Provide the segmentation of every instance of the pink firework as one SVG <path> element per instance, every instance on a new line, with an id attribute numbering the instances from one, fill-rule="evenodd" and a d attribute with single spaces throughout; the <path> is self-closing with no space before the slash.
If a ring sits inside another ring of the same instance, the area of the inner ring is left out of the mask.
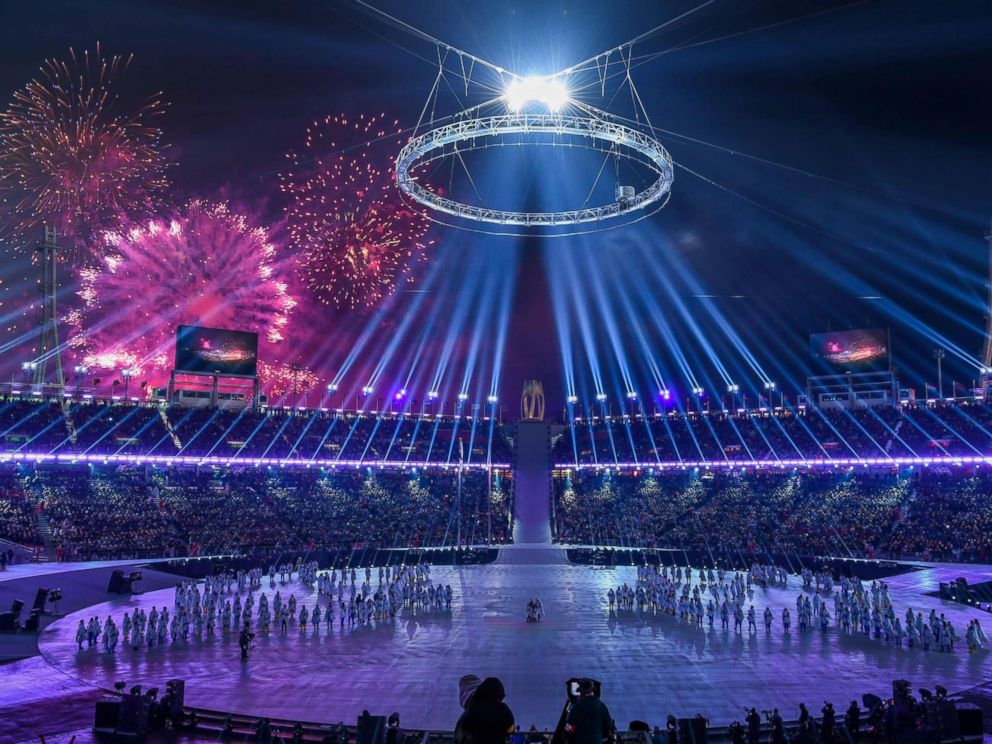
<path id="1" fill-rule="evenodd" d="M 14 99 L 0 117 L 0 207 L 6 214 L 8 238 L 15 246 L 33 242 L 43 223 L 56 227 L 72 263 L 85 262 L 96 246 L 98 233 L 117 226 L 121 220 L 155 213 L 167 184 L 160 129 L 149 123 L 165 110 L 158 93 L 129 111 L 121 104 L 115 84 L 130 62 L 130 57 L 103 57 L 98 44 L 93 54 L 86 50 L 80 57 L 70 48 L 68 60 L 46 60 L 39 75 L 14 94 Z"/>
<path id="2" fill-rule="evenodd" d="M 259 332 L 263 353 L 273 357 L 284 341 L 291 311 L 297 303 L 287 289 L 287 278 L 291 271 L 286 259 L 265 228 L 252 226 L 244 216 L 231 211 L 226 205 L 193 201 L 170 219 L 158 219 L 120 231 L 104 233 L 104 249 L 98 266 L 81 270 L 80 308 L 68 316 L 76 332 L 71 341 L 83 363 L 94 368 L 137 367 L 147 374 L 171 367 L 175 330 L 178 325 L 199 325 Z"/>
<path id="3" fill-rule="evenodd" d="M 308 128 L 303 151 L 287 153 L 292 167 L 280 175 L 282 189 L 292 200 L 285 210 L 292 244 L 299 253 L 301 277 L 309 290 L 320 302 L 348 309 L 374 306 L 402 283 L 414 282 L 413 266 L 427 259 L 427 252 L 433 241 L 427 239 L 430 220 L 404 203 L 393 179 L 393 159 L 404 141 L 397 122 L 387 123 L 383 114 L 357 117 L 329 116 Z"/>
<path id="4" fill-rule="evenodd" d="M 318 386 L 319 380 L 316 374 L 310 369 L 300 364 L 270 363 L 263 360 L 259 362 L 258 372 L 262 390 L 271 396 L 299 395 L 307 393 Z M 291 403 L 296 403 L 295 399 Z"/>

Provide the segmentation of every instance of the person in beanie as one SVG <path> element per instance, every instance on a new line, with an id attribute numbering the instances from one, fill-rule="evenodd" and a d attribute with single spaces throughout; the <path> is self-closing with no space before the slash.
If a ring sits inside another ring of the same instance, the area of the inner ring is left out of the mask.
<path id="1" fill-rule="evenodd" d="M 487 678 L 476 685 L 478 678 L 468 674 L 459 681 L 459 700 L 465 710 L 456 726 L 456 741 L 462 744 L 505 744 L 507 736 L 514 732 L 515 722 L 512 712 L 504 701 L 505 690 L 501 681 L 494 677 Z"/>

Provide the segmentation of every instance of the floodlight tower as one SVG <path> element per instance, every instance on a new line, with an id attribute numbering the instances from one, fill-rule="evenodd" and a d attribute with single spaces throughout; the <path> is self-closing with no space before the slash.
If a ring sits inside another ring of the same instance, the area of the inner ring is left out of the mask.
<path id="1" fill-rule="evenodd" d="M 40 264 L 42 272 L 41 290 L 42 295 L 40 343 L 35 361 L 33 380 L 35 385 L 45 384 L 49 358 L 53 356 L 55 367 L 55 383 L 61 387 L 65 386 L 58 335 L 58 321 L 56 301 L 58 288 L 57 281 L 57 237 L 55 228 L 46 225 L 44 229 L 44 241 L 36 249 L 40 255 Z"/>
<path id="2" fill-rule="evenodd" d="M 980 381 L 983 398 L 988 398 L 992 385 L 992 225 L 990 231 L 985 237 L 988 247 L 987 303 L 986 308 L 986 314 L 985 335 L 981 360 L 982 366 Z"/>

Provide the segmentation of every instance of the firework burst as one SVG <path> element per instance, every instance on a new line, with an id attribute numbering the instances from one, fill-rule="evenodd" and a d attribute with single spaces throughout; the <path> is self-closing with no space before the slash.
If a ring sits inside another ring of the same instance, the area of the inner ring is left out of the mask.
<path id="1" fill-rule="evenodd" d="M 274 363 L 260 361 L 258 369 L 259 379 L 263 390 L 271 396 L 283 396 L 295 393 L 300 396 L 318 387 L 319 379 L 314 371 L 300 364 Z"/>
<path id="2" fill-rule="evenodd" d="M 159 219 L 102 235 L 105 249 L 98 266 L 81 269 L 81 307 L 68 315 L 75 332 L 71 342 L 84 364 L 94 368 L 138 367 L 146 372 L 161 371 L 170 366 L 175 330 L 178 325 L 199 325 L 256 331 L 272 357 L 285 337 L 290 314 L 296 303 L 286 287 L 290 267 L 265 228 L 251 226 L 245 217 L 230 210 L 226 205 L 193 201 L 170 219 Z"/>
<path id="3" fill-rule="evenodd" d="M 165 110 L 159 93 L 133 111 L 124 111 L 115 88 L 116 79 L 127 69 L 131 59 L 118 56 L 103 58 L 99 44 L 93 53 L 77 54 L 70 48 L 68 60 L 46 60 L 39 75 L 16 93 L 8 108 L 0 114 L 0 199 L 9 224 L 7 239 L 16 246 L 31 242 L 42 223 L 54 226 L 67 242 L 72 262 L 86 262 L 100 232 L 117 226 L 121 220 L 154 213 L 168 184 L 165 174 L 166 162 L 161 148 L 161 130 L 149 123 Z"/>
<path id="4" fill-rule="evenodd" d="M 299 253 L 301 277 L 313 296 L 323 303 L 349 309 L 374 306 L 401 283 L 414 281 L 413 266 L 427 258 L 429 219 L 405 205 L 394 182 L 391 158 L 403 143 L 397 122 L 387 123 L 383 115 L 361 116 L 353 119 L 343 116 L 328 116 L 308 129 L 303 150 L 286 155 L 292 166 L 280 176 L 281 188 L 292 200 L 285 210 L 291 241 Z"/>

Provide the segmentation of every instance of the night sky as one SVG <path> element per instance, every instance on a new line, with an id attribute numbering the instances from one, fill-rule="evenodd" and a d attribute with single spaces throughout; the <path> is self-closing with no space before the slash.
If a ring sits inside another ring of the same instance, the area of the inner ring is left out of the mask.
<path id="1" fill-rule="evenodd" d="M 484 236 L 437 226 L 431 229 L 442 274 L 416 312 L 443 305 L 430 347 L 442 347 L 447 333 L 456 336 L 446 384 L 458 388 L 473 334 L 484 334 L 480 359 L 491 359 L 495 322 L 446 329 L 461 303 L 473 303 L 458 279 L 478 273 L 478 292 L 509 271 L 516 277 L 501 380 L 502 399 L 513 402 L 525 377 L 543 378 L 555 407 L 562 399 L 561 334 L 555 325 L 556 277 L 575 283 L 589 302 L 592 342 L 608 393 L 624 388 L 624 367 L 636 389 L 651 392 L 650 356 L 674 390 L 688 390 L 676 358 L 681 355 L 707 389 L 720 390 L 727 375 L 752 390 L 760 384 L 747 355 L 792 392 L 808 374 L 808 333 L 873 325 L 890 327 L 896 366 L 909 387 L 935 378 L 933 347 L 948 347 L 944 380 L 973 380 L 982 343 L 992 171 L 992 6 L 987 2 L 797 2 L 716 2 L 634 46 L 634 81 L 660 138 L 678 164 L 671 202 L 650 219 L 606 233 L 554 240 Z M 159 123 L 169 147 L 175 198 L 227 198 L 270 224 L 278 223 L 284 205 L 276 176 L 311 121 L 333 113 L 384 112 L 406 126 L 415 124 L 435 76 L 433 47 L 344 0 L 296 0 L 292 2 L 86 2 L 4 3 L 0 31 L 0 96 L 5 101 L 36 73 L 41 60 L 100 43 L 110 53 L 135 53 L 125 92 L 143 96 L 161 90 L 170 107 Z M 377 0 L 376 6 L 435 37 L 521 74 L 550 73 L 638 35 L 697 6 L 698 2 L 469 2 L 450 0 Z M 376 339 L 393 333 L 418 293 L 402 292 L 383 314 L 322 311 L 311 342 L 300 341 L 299 355 L 324 378 L 333 377 L 352 342 L 368 327 Z M 501 174 L 494 159 L 482 178 L 507 201 L 528 204 L 537 174 Z M 3 309 L 9 319 L 29 296 L 18 284 L 28 272 L 13 255 L 5 262 Z M 594 389 L 578 325 L 569 328 L 577 392 L 588 398 Z M 654 310 L 666 318 L 677 338 L 667 340 L 646 320 L 640 337 L 631 325 Z M 350 378 L 358 385 L 385 342 L 373 340 Z M 472 397 L 488 392 L 491 372 L 482 361 L 473 376 Z M 0 358 L 5 376 L 28 352 L 12 348 Z M 406 374 L 400 354 L 387 382 L 397 384 Z M 597 280 L 611 297 L 607 305 L 591 300 Z"/>

